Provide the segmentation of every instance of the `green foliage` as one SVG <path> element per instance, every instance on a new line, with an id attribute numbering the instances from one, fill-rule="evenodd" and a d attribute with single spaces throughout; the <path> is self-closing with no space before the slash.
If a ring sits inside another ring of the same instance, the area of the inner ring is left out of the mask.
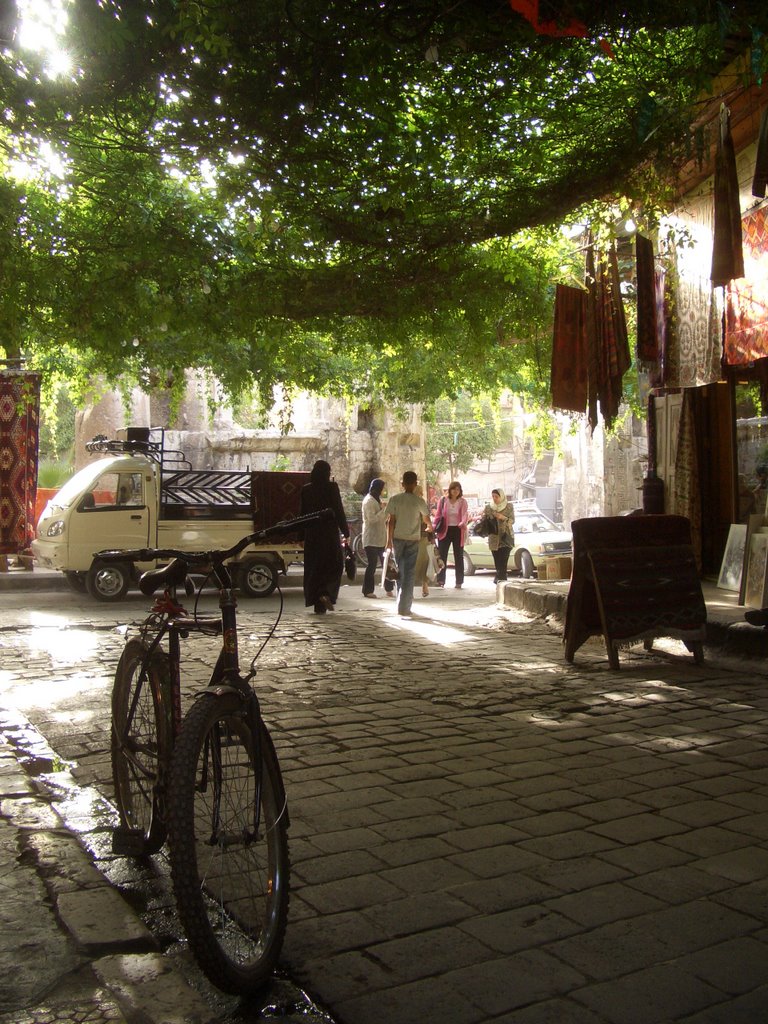
<path id="1" fill-rule="evenodd" d="M 768 28 L 765 4 L 569 3 L 567 12 L 590 28 L 586 39 L 536 36 L 529 23 L 505 4 L 444 4 L 435 0 L 212 0 L 111 0 L 101 3 L 74 0 L 68 43 L 81 66 L 70 79 L 50 80 L 35 57 L 7 48 L 0 56 L 5 115 L 0 140 L 0 348 L 9 356 L 22 355 L 51 382 L 65 376 L 77 392 L 98 374 L 111 386 L 180 379 L 189 366 L 212 370 L 228 391 L 270 394 L 275 384 L 392 404 L 511 388 L 537 406 L 547 405 L 553 283 L 572 274 L 568 244 L 556 229 L 569 212 L 593 203 L 643 205 L 651 214 L 666 202 L 676 164 L 690 155 L 691 106 L 724 57 L 726 38 Z"/>
<path id="2" fill-rule="evenodd" d="M 46 402 L 41 403 L 39 439 L 39 453 L 41 460 L 47 460 L 57 463 L 62 462 L 70 464 L 75 438 L 75 421 L 76 407 L 64 382 L 58 379 L 45 393 Z"/>
<path id="3" fill-rule="evenodd" d="M 72 474 L 73 468 L 71 464 L 47 460 L 41 460 L 38 465 L 37 486 L 41 488 L 57 489 L 63 485 Z"/>
<path id="4" fill-rule="evenodd" d="M 512 437 L 512 427 L 500 419 L 498 405 L 487 395 L 474 396 L 462 391 L 455 399 L 441 398 L 426 412 L 427 430 L 427 467 L 429 482 L 434 484 L 440 475 L 447 474 L 452 480 L 458 473 L 467 472 L 478 459 L 488 459 Z"/>

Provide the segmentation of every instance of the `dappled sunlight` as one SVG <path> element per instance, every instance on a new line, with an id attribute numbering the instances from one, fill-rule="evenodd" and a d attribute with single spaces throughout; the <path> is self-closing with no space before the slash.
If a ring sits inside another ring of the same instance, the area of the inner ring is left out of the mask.
<path id="1" fill-rule="evenodd" d="M 96 653 L 98 649 L 98 638 L 92 630 L 64 630 L 49 626 L 34 629 L 24 634 L 21 638 L 28 649 L 35 653 L 48 653 L 54 665 L 64 665 L 77 664 L 83 659 Z"/>
<path id="2" fill-rule="evenodd" d="M 442 646 L 450 646 L 458 643 L 471 642 L 477 642 L 480 638 L 462 630 L 421 618 L 405 619 L 397 617 L 387 621 L 387 625 L 393 628 L 405 631 L 413 635 L 421 637 L 435 644 Z"/>
<path id="3" fill-rule="evenodd" d="M 36 708 L 50 709 L 52 718 L 56 717 L 54 710 L 58 705 L 67 704 L 67 709 L 58 715 L 60 721 L 72 723 L 86 721 L 92 717 L 92 711 L 73 711 L 70 705 L 73 698 L 83 698 L 94 693 L 102 693 L 107 686 L 111 688 L 111 673 L 109 678 L 82 674 L 77 674 L 63 678 L 59 677 L 41 676 L 34 680 L 29 678 L 15 680 L 17 698 L 16 703 L 28 709 Z"/>
<path id="4" fill-rule="evenodd" d="M 51 719 L 55 722 L 63 724 L 78 725 L 83 725 L 95 719 L 97 714 L 92 710 L 82 710 L 78 712 L 74 712 L 68 709 L 64 712 L 58 712 L 51 715 Z"/>

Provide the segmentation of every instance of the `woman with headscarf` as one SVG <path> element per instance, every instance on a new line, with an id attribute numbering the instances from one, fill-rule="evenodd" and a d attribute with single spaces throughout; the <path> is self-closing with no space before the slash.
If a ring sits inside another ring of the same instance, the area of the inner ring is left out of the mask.
<path id="1" fill-rule="evenodd" d="M 367 598 L 376 598 L 375 589 L 375 574 L 377 566 L 383 561 L 383 553 L 386 546 L 387 533 L 386 524 L 386 507 L 382 503 L 381 498 L 386 482 L 379 478 L 374 478 L 371 482 L 367 493 L 362 502 L 362 542 L 366 553 L 367 563 L 362 586 L 362 595 Z M 384 587 L 387 597 L 394 598 L 394 581 L 384 579 Z"/>
<path id="2" fill-rule="evenodd" d="M 485 507 L 484 513 L 487 518 L 495 520 L 497 525 L 496 530 L 488 535 L 488 545 L 494 560 L 495 570 L 494 583 L 503 582 L 508 578 L 507 571 L 508 563 L 511 551 L 514 545 L 514 536 L 512 526 L 514 522 L 514 510 L 511 502 L 507 501 L 505 491 L 499 488 L 494 488 L 491 493 L 491 501 Z"/>
<path id="3" fill-rule="evenodd" d="M 338 486 L 331 478 L 331 467 L 325 460 L 317 460 L 310 473 L 310 481 L 301 491 L 300 511 L 302 515 L 318 512 L 328 508 L 333 509 L 334 517 L 305 528 L 304 537 L 304 574 L 303 587 L 306 607 L 313 606 L 315 613 L 320 614 L 334 610 L 344 568 L 343 554 L 340 535 L 349 538 L 349 529 L 344 511 Z"/>

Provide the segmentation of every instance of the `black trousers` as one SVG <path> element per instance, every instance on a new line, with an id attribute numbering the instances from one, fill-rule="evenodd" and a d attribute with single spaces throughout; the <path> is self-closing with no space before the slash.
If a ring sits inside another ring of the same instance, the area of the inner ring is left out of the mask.
<path id="1" fill-rule="evenodd" d="M 463 548 L 461 544 L 461 531 L 459 526 L 449 526 L 445 537 L 438 542 L 438 551 L 443 562 L 447 565 L 449 548 L 453 545 L 455 574 L 456 585 L 462 585 L 464 578 Z M 445 566 L 436 578 L 436 584 L 444 584 L 446 576 Z"/>
<path id="2" fill-rule="evenodd" d="M 491 552 L 493 557 L 495 568 L 495 582 L 502 582 L 508 580 L 508 563 L 511 551 L 511 547 L 501 547 Z"/>
<path id="3" fill-rule="evenodd" d="M 377 568 L 383 561 L 383 556 L 384 548 L 366 546 L 365 549 L 367 561 L 362 588 L 362 594 L 372 594 L 375 590 L 375 573 Z M 394 582 L 390 580 L 384 580 L 384 588 L 387 593 L 394 591 Z"/>

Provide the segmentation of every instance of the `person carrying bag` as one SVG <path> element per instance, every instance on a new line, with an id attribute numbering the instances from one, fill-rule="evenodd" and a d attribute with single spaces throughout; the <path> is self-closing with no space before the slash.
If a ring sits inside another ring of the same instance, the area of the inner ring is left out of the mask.
<path id="1" fill-rule="evenodd" d="M 494 583 L 505 582 L 508 578 L 508 562 L 514 543 L 514 536 L 512 526 L 514 522 L 514 509 L 511 502 L 508 502 L 504 490 L 496 488 L 493 489 L 490 503 L 485 506 L 483 520 L 487 520 L 489 524 L 488 545 L 494 560 L 495 572 Z"/>
<path id="2" fill-rule="evenodd" d="M 459 481 L 453 481 L 449 484 L 447 497 L 442 497 L 435 515 L 434 528 L 440 556 L 444 564 L 436 578 L 436 586 L 444 587 L 446 574 L 445 566 L 447 562 L 449 549 L 453 546 L 455 579 L 455 589 L 462 589 L 464 574 L 464 560 L 463 551 L 466 538 L 468 515 L 468 506 Z"/>

